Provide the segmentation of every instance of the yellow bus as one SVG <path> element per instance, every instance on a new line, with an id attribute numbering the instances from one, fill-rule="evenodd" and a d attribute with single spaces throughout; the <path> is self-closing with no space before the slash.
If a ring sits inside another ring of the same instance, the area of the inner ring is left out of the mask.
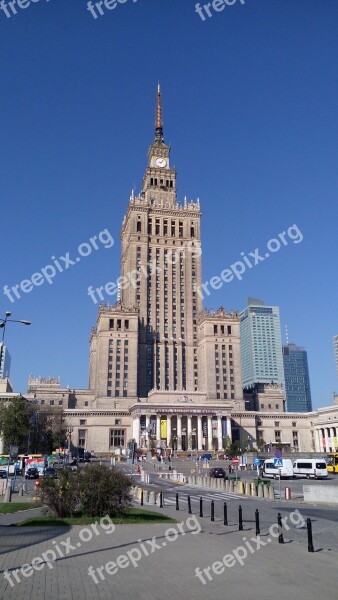
<path id="1" fill-rule="evenodd" d="M 326 458 L 327 466 L 327 471 L 331 473 L 338 473 L 338 453 L 328 453 Z"/>

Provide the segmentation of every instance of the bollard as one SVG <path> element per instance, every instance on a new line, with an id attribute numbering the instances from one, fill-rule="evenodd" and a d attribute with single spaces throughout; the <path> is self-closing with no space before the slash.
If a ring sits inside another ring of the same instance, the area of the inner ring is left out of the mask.
<path id="1" fill-rule="evenodd" d="M 251 484 L 251 496 L 257 496 L 257 488 L 255 483 L 253 481 Z"/>
<path id="2" fill-rule="evenodd" d="M 200 497 L 200 513 L 199 515 L 202 519 L 203 515 L 203 499 L 204 498 Z"/>
<path id="3" fill-rule="evenodd" d="M 239 507 L 239 531 L 243 531 L 243 525 L 242 512 L 242 508 L 240 504 Z"/>
<path id="4" fill-rule="evenodd" d="M 189 495 L 188 497 L 188 514 L 192 514 L 191 503 L 191 499 Z"/>
<path id="5" fill-rule="evenodd" d="M 4 499 L 4 503 L 11 502 L 12 490 L 12 480 L 10 479 L 8 479 L 7 486 L 5 492 Z"/>
<path id="6" fill-rule="evenodd" d="M 23 496 L 23 488 L 24 487 L 20 486 L 19 491 L 19 496 Z"/>
<path id="7" fill-rule="evenodd" d="M 278 540 L 280 544 L 284 544 L 283 530 L 282 525 L 282 520 L 281 513 L 278 513 L 278 521 L 279 533 L 280 531 Z"/>
<path id="8" fill-rule="evenodd" d="M 229 483 L 230 483 L 228 479 L 225 481 L 225 491 L 228 492 L 229 490 Z"/>
<path id="9" fill-rule="evenodd" d="M 142 488 L 141 493 L 141 506 L 143 506 L 144 502 L 144 491 Z"/>
<path id="10" fill-rule="evenodd" d="M 214 502 L 212 499 L 211 504 L 211 520 L 212 522 L 215 521 L 214 510 Z"/>
<path id="11" fill-rule="evenodd" d="M 179 510 L 179 496 L 177 492 L 176 495 L 176 510 Z"/>
<path id="12" fill-rule="evenodd" d="M 257 494 L 259 498 L 263 498 L 264 497 L 263 492 L 263 486 L 262 484 L 258 484 L 258 494 Z"/>
<path id="13" fill-rule="evenodd" d="M 149 501 L 149 490 L 144 490 L 144 503 L 148 503 Z"/>
<path id="14" fill-rule="evenodd" d="M 307 518 L 307 526 L 308 544 L 308 552 L 309 552 L 313 553 L 314 551 L 313 541 L 312 532 L 312 526 L 311 519 L 309 518 Z"/>
<path id="15" fill-rule="evenodd" d="M 152 504 L 156 505 L 156 498 L 155 491 L 150 491 L 149 496 L 149 503 Z"/>
<path id="16" fill-rule="evenodd" d="M 275 486 L 271 485 L 269 487 L 269 498 L 270 500 L 274 500 L 275 498 L 275 494 L 274 487 Z"/>
<path id="17" fill-rule="evenodd" d="M 286 500 L 290 500 L 291 498 L 291 489 L 290 487 L 286 487 L 285 490 L 285 498 Z"/>
<path id="18" fill-rule="evenodd" d="M 259 517 L 259 513 L 258 509 L 256 509 L 255 514 L 256 530 L 256 536 L 260 534 L 260 528 Z"/>
<path id="19" fill-rule="evenodd" d="M 245 482 L 245 495 L 246 495 L 250 496 L 250 482 Z"/>
<path id="20" fill-rule="evenodd" d="M 160 494 L 160 508 L 164 508 L 164 496 L 162 491 Z"/>
<path id="21" fill-rule="evenodd" d="M 227 505 L 226 501 L 225 503 L 224 501 L 224 525 L 227 526 L 228 524 L 227 506 Z"/>

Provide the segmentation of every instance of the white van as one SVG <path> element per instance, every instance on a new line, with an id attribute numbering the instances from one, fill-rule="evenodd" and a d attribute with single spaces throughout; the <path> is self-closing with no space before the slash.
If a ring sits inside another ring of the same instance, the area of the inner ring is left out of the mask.
<path id="1" fill-rule="evenodd" d="M 327 465 L 324 459 L 311 459 L 304 458 L 295 460 L 293 465 L 294 475 L 297 476 L 307 477 L 308 479 L 313 478 L 323 478 L 328 476 Z"/>
<path id="2" fill-rule="evenodd" d="M 280 459 L 276 460 L 272 458 L 264 461 L 263 468 L 263 475 L 266 477 L 273 477 L 274 479 L 278 479 L 280 474 L 282 479 L 283 477 L 288 478 L 292 478 L 294 474 L 293 467 L 291 459 Z"/>

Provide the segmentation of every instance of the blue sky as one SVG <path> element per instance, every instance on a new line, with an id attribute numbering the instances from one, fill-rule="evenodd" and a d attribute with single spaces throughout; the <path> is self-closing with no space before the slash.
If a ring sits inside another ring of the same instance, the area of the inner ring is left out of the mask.
<path id="1" fill-rule="evenodd" d="M 0 315 L 11 309 L 13 318 L 32 320 L 32 327 L 7 326 L 6 338 L 12 357 L 11 378 L 16 390 L 26 391 L 28 375 L 60 376 L 64 386 L 88 387 L 89 330 L 95 324 L 97 309 L 87 294 L 88 285 L 96 287 L 118 277 L 120 254 L 119 232 L 132 187 L 139 191 L 153 132 L 156 85 L 160 79 L 163 96 L 165 141 L 172 145 L 172 162 L 178 169 L 178 200 L 200 197 L 202 210 L 203 280 L 207 280 L 257 248 L 265 250 L 267 242 L 295 223 L 303 235 L 302 243 L 283 245 L 279 251 L 205 299 L 208 306 L 243 309 L 249 295 L 280 307 L 283 338 L 286 323 L 290 340 L 307 347 L 314 407 L 331 404 L 333 389 L 338 390 L 334 361 L 332 337 L 337 333 L 337 138 L 337 31 L 338 3 L 334 0 L 249 0 L 229 6 L 204 21 L 196 14 L 194 0 L 128 0 L 95 20 L 86 8 L 87 0 L 40 0 L 9 18 L 0 10 L 1 87 L 0 191 L 2 222 L 2 245 L 0 289 Z M 116 243 L 110 248 L 102 247 L 55 277 L 53 285 L 41 284 L 12 303 L 3 293 L 3 285 L 14 286 L 51 263 L 51 256 L 77 255 L 77 247 L 107 228 Z"/>

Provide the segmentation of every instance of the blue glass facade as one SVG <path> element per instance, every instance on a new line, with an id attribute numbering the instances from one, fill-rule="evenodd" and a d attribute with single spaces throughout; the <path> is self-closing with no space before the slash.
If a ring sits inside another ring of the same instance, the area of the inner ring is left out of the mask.
<path id="1" fill-rule="evenodd" d="M 287 405 L 286 408 L 287 412 L 308 412 L 312 410 L 311 392 L 310 387 L 307 353 L 303 347 L 299 347 L 294 344 L 287 344 L 283 349 L 284 374 L 285 378 L 286 401 Z"/>

